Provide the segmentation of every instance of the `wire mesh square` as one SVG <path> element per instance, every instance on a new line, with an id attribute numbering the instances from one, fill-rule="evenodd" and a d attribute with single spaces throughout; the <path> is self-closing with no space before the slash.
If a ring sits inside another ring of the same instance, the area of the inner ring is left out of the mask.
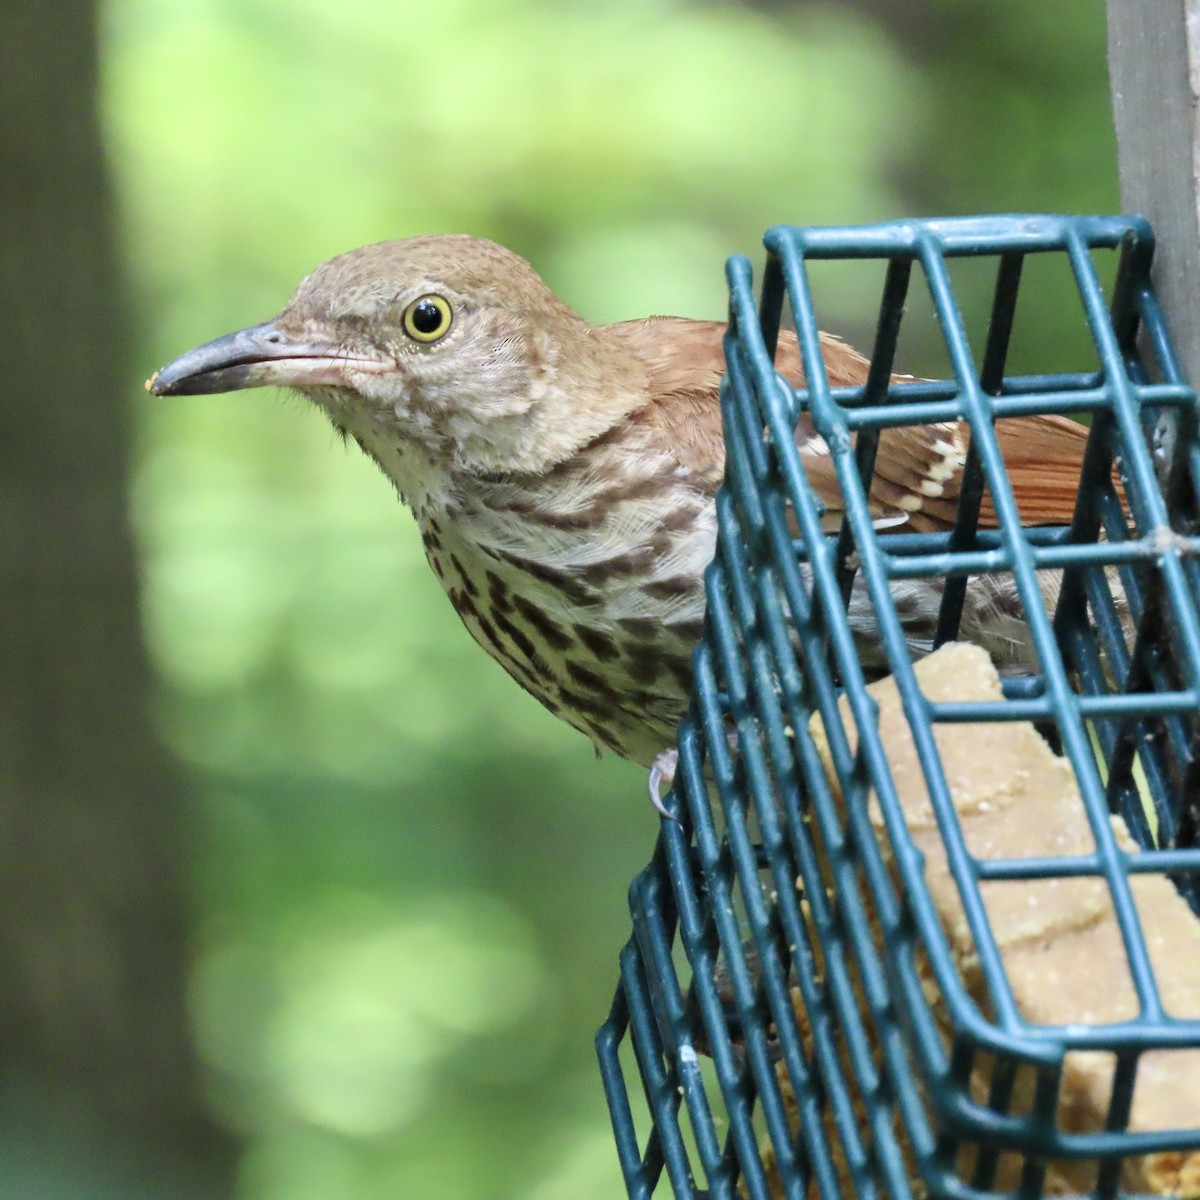
<path id="1" fill-rule="evenodd" d="M 1138 1080 L 1183 1066 L 1200 1071 L 1200 1011 L 1166 1012 L 1159 984 L 1164 953 L 1200 958 L 1200 936 L 1164 950 L 1139 920 L 1140 877 L 1166 877 L 1197 910 L 1200 704 L 1200 453 L 1196 396 L 1183 381 L 1149 277 L 1153 235 L 1137 217 L 1012 216 L 901 222 L 862 228 L 772 228 L 758 305 L 747 260 L 730 260 L 731 305 L 722 400 L 727 450 L 726 481 L 718 497 L 719 552 L 706 577 L 708 609 L 671 802 L 679 820 L 664 822 L 653 860 L 630 888 L 633 927 L 612 1012 L 596 1040 L 628 1195 L 649 1198 L 664 1181 L 676 1197 L 1036 1197 L 1046 1194 L 1130 1195 L 1143 1190 L 1147 1162 L 1169 1170 L 1173 1193 L 1200 1196 L 1200 1105 L 1174 1112 L 1155 1128 L 1129 1128 Z M 1092 844 L 1081 853 L 986 857 L 971 853 L 938 746 L 946 727 L 985 722 L 1033 722 L 1069 764 Z M 1114 914 L 1133 1010 L 1124 1020 L 1048 1022 L 1025 1010 L 992 920 L 1003 891 L 1031 883 L 1097 891 Z M 954 640 L 981 577 L 1008 572 L 1022 602 L 1037 667 L 1004 680 L 1003 699 L 932 701 L 921 691 L 896 595 L 900 580 L 936 580 L 941 590 L 933 646 Z M 930 533 L 879 527 L 867 503 L 881 431 L 943 421 L 967 422 L 971 438 L 951 527 Z M 1049 412 L 1090 422 L 1072 521 L 1057 527 L 1023 527 L 995 427 L 1008 418 Z M 1043 255 L 1066 261 L 1099 366 L 1086 372 L 1016 375 L 1007 368 L 1025 265 Z M 824 367 L 809 268 L 823 259 L 886 263 L 869 376 L 861 387 L 832 387 Z M 933 870 L 900 804 L 869 676 L 891 675 L 936 821 L 944 869 L 972 953 L 954 953 L 931 891 Z M 942 379 L 892 375 L 914 274 L 924 278 L 949 364 Z M 831 532 L 794 438 L 803 415 L 827 442 L 844 515 Z M 956 301 L 950 266 L 963 258 L 994 264 L 994 286 L 984 330 L 970 328 Z M 874 606 L 882 661 L 867 669 L 846 612 L 852 594 Z M 1105 1080 L 1103 1112 L 1080 1119 L 1072 1089 L 1082 1068 Z M 1108 305 L 1093 256 L 1100 252 L 1117 259 Z M 806 386 L 793 389 L 775 368 L 797 352 Z M 799 351 L 779 338 L 790 315 Z"/>

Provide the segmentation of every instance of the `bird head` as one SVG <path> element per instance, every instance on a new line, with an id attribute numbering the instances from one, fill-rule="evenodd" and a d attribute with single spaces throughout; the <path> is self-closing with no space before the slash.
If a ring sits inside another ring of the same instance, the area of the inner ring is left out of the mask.
<path id="1" fill-rule="evenodd" d="M 557 298 L 523 258 L 493 242 L 463 235 L 438 235 L 378 243 L 347 252 L 320 265 L 303 280 L 278 318 L 209 341 L 174 360 L 148 381 L 148 390 L 161 396 L 224 392 L 269 385 L 282 385 L 307 395 L 377 458 L 380 440 L 419 448 L 426 457 L 465 470 L 537 470 L 573 450 L 574 432 L 564 440 L 563 405 L 576 380 L 595 379 L 605 351 L 590 326 Z"/>

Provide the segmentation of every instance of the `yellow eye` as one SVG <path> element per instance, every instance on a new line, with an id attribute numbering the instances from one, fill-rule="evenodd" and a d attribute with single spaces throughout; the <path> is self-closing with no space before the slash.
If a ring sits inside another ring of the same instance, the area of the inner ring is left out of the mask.
<path id="1" fill-rule="evenodd" d="M 441 295 L 428 294 L 420 297 L 411 303 L 405 310 L 403 316 L 403 326 L 406 333 L 417 342 L 432 343 L 446 335 L 452 325 L 453 317 L 450 305 Z"/>

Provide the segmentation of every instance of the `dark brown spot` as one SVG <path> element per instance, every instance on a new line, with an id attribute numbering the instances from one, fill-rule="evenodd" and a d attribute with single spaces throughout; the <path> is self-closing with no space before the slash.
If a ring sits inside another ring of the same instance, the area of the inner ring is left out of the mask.
<path id="1" fill-rule="evenodd" d="M 680 691 L 689 695 L 692 689 L 693 677 L 690 660 L 675 662 L 670 665 L 670 672 Z"/>
<path id="2" fill-rule="evenodd" d="M 511 513 L 522 516 L 533 516 L 538 515 L 537 508 L 531 499 L 511 496 L 503 500 L 491 499 L 486 507 L 492 511 Z"/>
<path id="3" fill-rule="evenodd" d="M 505 634 L 520 653 L 539 671 L 544 675 L 549 675 L 549 669 L 538 653 L 535 645 L 525 632 L 510 621 L 501 613 L 493 611 L 492 618 L 497 628 Z"/>
<path id="4" fill-rule="evenodd" d="M 679 505 L 669 510 L 660 522 L 658 527 L 660 531 L 671 533 L 690 528 L 694 523 L 698 514 L 698 509 L 690 505 Z"/>
<path id="5" fill-rule="evenodd" d="M 601 721 L 606 721 L 612 718 L 614 706 L 611 702 L 607 702 L 564 688 L 559 688 L 559 696 L 562 704 L 569 710 L 585 718 L 589 716 Z"/>
<path id="6" fill-rule="evenodd" d="M 587 514 L 588 510 L 580 512 L 557 512 L 550 510 L 527 494 L 514 495 L 507 491 L 503 496 L 490 499 L 487 507 L 493 511 L 508 513 L 523 517 L 526 521 L 561 529 L 577 529 L 594 523 L 594 519 Z M 565 467 L 542 478 L 541 484 L 545 487 L 556 478 L 561 478 L 566 472 Z M 564 466 L 572 468 L 572 463 Z"/>
<path id="7" fill-rule="evenodd" d="M 449 557 L 451 565 L 460 577 L 464 588 L 469 595 L 473 598 L 478 598 L 480 593 L 478 587 L 467 572 L 457 555 L 451 553 Z"/>
<path id="8" fill-rule="evenodd" d="M 439 579 L 444 580 L 445 576 L 444 569 L 442 564 L 440 558 L 431 555 L 427 558 L 432 568 Z"/>
<path id="9" fill-rule="evenodd" d="M 611 445 L 618 444 L 629 434 L 630 424 L 625 422 L 618 422 L 600 434 L 585 446 L 576 459 L 585 452 L 595 449 L 605 448 Z"/>
<path id="10" fill-rule="evenodd" d="M 593 605 L 596 599 L 594 591 L 577 577 L 569 572 L 517 556 L 499 555 L 502 559 L 531 577 L 554 588 L 576 603 L 583 605 Z"/>
<path id="11" fill-rule="evenodd" d="M 594 739 L 600 742 L 613 752 L 620 754 L 620 746 L 612 735 L 602 726 L 594 720 L 586 720 L 587 731 Z"/>
<path id="12" fill-rule="evenodd" d="M 671 482 L 653 475 L 634 478 L 619 478 L 612 486 L 593 494 L 583 507 L 570 511 L 555 511 L 526 498 L 509 497 L 492 505 L 495 509 L 517 514 L 551 528 L 570 531 L 577 531 L 597 527 L 607 519 L 618 505 L 630 501 L 656 497 L 671 486 Z M 579 475 L 582 469 L 581 458 L 577 456 L 543 478 L 543 485 L 568 479 L 571 475 Z"/>
<path id="13" fill-rule="evenodd" d="M 590 582 L 604 583 L 614 578 L 633 576 L 647 572 L 652 564 L 652 557 L 644 550 L 640 549 L 585 567 L 580 576 Z"/>
<path id="14" fill-rule="evenodd" d="M 460 615 L 474 617 L 481 620 L 481 615 L 475 603 L 469 595 L 455 588 L 451 593 L 451 599 Z"/>
<path id="15" fill-rule="evenodd" d="M 541 608 L 522 597 L 516 596 L 514 600 L 514 606 L 517 611 L 550 648 L 560 651 L 564 651 L 574 645 L 573 639 Z"/>
<path id="16" fill-rule="evenodd" d="M 634 691 L 627 696 L 625 703 L 626 709 L 644 716 L 662 709 L 667 700 L 660 692 L 642 689 Z"/>
<path id="17" fill-rule="evenodd" d="M 697 585 L 697 580 L 689 576 L 673 576 L 666 579 L 654 581 L 643 585 L 643 591 L 648 595 L 658 599 L 672 599 L 692 593 Z"/>
<path id="18" fill-rule="evenodd" d="M 626 668 L 631 679 L 636 683 L 643 685 L 648 685 L 654 682 L 660 675 L 662 664 L 659 656 L 652 647 L 639 647 L 635 655 L 627 660 Z"/>
<path id="19" fill-rule="evenodd" d="M 646 642 L 653 642 L 658 638 L 661 628 L 657 622 L 647 618 L 621 618 L 618 622 L 624 631 L 633 639 Z"/>
<path id="20" fill-rule="evenodd" d="M 495 650 L 503 653 L 503 648 L 496 630 L 486 616 L 475 611 L 474 616 L 480 632 Z"/>
<path id="21" fill-rule="evenodd" d="M 440 525 L 434 517 L 428 516 L 426 519 L 429 527 L 435 535 L 440 535 L 441 531 Z"/>
<path id="22" fill-rule="evenodd" d="M 562 531 L 580 531 L 594 528 L 602 523 L 604 514 L 596 512 L 594 507 L 590 507 L 576 512 L 556 512 L 542 508 L 536 509 L 529 514 L 531 519 L 536 519 L 539 524 Z"/>
<path id="23" fill-rule="evenodd" d="M 601 661 L 613 661 L 621 655 L 618 647 L 610 635 L 605 632 L 586 625 L 576 623 L 573 627 L 575 635 L 582 644 Z"/>
<path id="24" fill-rule="evenodd" d="M 487 571 L 485 575 L 487 581 L 489 601 L 496 610 L 507 613 L 512 611 L 513 602 L 507 584 L 492 571 Z"/>
<path id="25" fill-rule="evenodd" d="M 700 641 L 704 634 L 704 624 L 702 618 L 678 623 L 670 626 L 671 631 L 691 647 Z"/>
<path id="26" fill-rule="evenodd" d="M 577 684 L 598 694 L 603 694 L 615 699 L 615 694 L 607 681 L 598 673 L 579 663 L 570 660 L 566 662 L 566 672 Z"/>
<path id="27" fill-rule="evenodd" d="M 421 533 L 422 542 L 427 551 L 436 551 L 441 550 L 442 544 L 436 532 L 430 528 L 422 528 Z"/>

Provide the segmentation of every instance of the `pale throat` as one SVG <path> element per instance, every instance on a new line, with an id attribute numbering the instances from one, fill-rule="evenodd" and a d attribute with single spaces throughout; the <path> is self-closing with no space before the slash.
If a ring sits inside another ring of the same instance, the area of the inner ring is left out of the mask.
<path id="1" fill-rule="evenodd" d="M 308 396 L 328 418 L 339 433 L 355 442 L 361 451 L 374 462 L 396 489 L 403 502 L 417 515 L 432 508 L 443 512 L 449 505 L 453 490 L 449 463 L 431 447 L 436 444 L 431 429 L 422 437 L 403 432 L 393 408 L 371 407 L 362 398 L 338 388 L 307 389 Z M 405 427 L 412 430 L 420 419 L 405 420 Z"/>
<path id="2" fill-rule="evenodd" d="M 471 471 L 456 470 L 450 454 L 439 446 L 430 432 L 416 428 L 407 415 L 402 424 L 390 409 L 368 409 L 360 397 L 335 389 L 314 389 L 311 395 L 339 432 L 354 442 L 394 486 L 401 501 L 413 513 L 431 564 L 441 556 L 434 569 L 447 592 L 456 583 L 442 567 L 453 553 L 454 574 L 482 573 L 495 565 L 495 559 L 484 547 L 499 549 L 534 562 L 555 556 L 553 548 L 542 543 L 537 525 L 525 522 L 517 512 L 494 508 L 496 476 L 485 478 Z M 535 498 L 525 493 L 528 503 Z"/>

